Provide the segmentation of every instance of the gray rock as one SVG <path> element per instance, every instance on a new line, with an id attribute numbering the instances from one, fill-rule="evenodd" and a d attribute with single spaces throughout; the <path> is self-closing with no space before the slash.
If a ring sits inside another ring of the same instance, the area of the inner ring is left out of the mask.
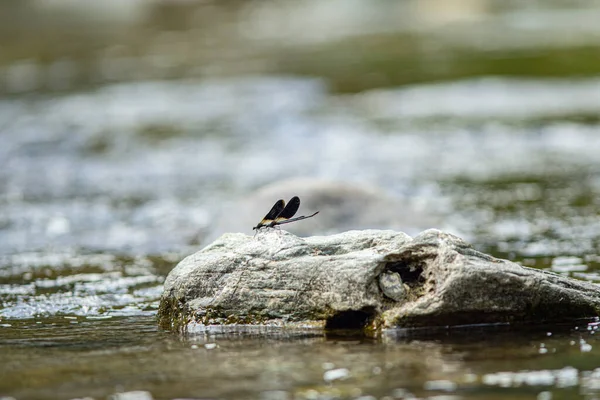
<path id="1" fill-rule="evenodd" d="M 383 272 L 379 276 L 379 285 L 384 295 L 397 302 L 403 301 L 405 299 L 407 292 L 407 288 L 405 288 L 404 284 L 400 275 L 398 272 L 388 270 Z"/>
<path id="2" fill-rule="evenodd" d="M 478 252 L 458 237 L 436 230 L 428 230 L 413 238 L 401 232 L 373 230 L 352 231 L 330 236 L 299 238 L 285 231 L 267 229 L 259 232 L 255 238 L 242 234 L 226 234 L 207 247 L 183 260 L 171 271 L 166 280 L 159 310 L 159 321 L 164 328 L 184 329 L 191 324 L 255 324 L 373 329 L 395 327 L 435 326 L 505 322 L 550 322 L 597 316 L 600 309 L 600 289 L 597 285 L 564 277 L 554 273 L 525 267 Z"/>

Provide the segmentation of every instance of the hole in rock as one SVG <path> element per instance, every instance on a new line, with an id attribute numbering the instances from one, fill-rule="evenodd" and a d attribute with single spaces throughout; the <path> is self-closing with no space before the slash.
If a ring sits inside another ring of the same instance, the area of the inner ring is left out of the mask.
<path id="1" fill-rule="evenodd" d="M 423 272 L 423 266 L 419 264 L 415 263 L 395 262 L 391 262 L 386 265 L 386 269 L 391 271 L 396 272 L 401 276 L 402 282 L 410 285 L 413 284 L 421 284 L 425 281 L 425 277 L 422 276 Z"/>
<path id="2" fill-rule="evenodd" d="M 374 307 L 366 307 L 359 310 L 351 310 L 339 312 L 331 317 L 326 321 L 325 329 L 361 329 L 363 328 L 374 319 L 376 313 Z"/>

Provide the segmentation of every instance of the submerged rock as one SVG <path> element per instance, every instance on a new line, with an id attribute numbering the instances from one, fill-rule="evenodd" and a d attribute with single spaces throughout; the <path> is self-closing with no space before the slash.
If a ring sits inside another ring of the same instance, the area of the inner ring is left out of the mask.
<path id="1" fill-rule="evenodd" d="M 159 310 L 159 319 L 162 327 L 184 329 L 190 324 L 248 324 L 307 325 L 331 328 L 376 328 L 431 326 L 508 322 L 550 322 L 597 316 L 600 309 L 600 289 L 597 285 L 564 277 L 551 272 L 524 267 L 509 261 L 494 258 L 473 249 L 458 237 L 436 230 L 428 230 L 413 238 L 401 232 L 376 230 L 352 231 L 330 236 L 299 238 L 287 232 L 273 229 L 263 229 L 254 238 L 243 234 L 226 234 L 202 250 L 184 259 L 171 271 L 166 280 Z"/>

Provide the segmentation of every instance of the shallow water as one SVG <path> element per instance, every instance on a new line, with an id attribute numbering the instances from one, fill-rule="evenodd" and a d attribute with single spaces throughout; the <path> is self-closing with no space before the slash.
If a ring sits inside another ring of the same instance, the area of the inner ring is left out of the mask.
<path id="1" fill-rule="evenodd" d="M 283 331 L 274 328 L 248 329 L 238 332 L 198 334 L 182 337 L 158 331 L 153 317 L 119 317 L 104 319 L 85 317 L 57 317 L 12 321 L 1 326 L 3 332 L 0 392 L 9 393 L 15 397 L 46 399 L 84 397 L 103 398 L 111 394 L 144 391 L 156 398 L 309 399 L 356 398 L 366 399 L 427 398 L 438 396 L 473 399 L 534 397 L 566 399 L 584 395 L 594 398 L 599 394 L 600 372 L 598 368 L 598 322 L 537 328 L 514 332 L 506 326 L 488 327 L 467 327 L 425 332 L 390 331 L 377 338 L 348 335 L 323 334 L 316 331 Z"/>
<path id="2" fill-rule="evenodd" d="M 597 12 L 593 4 L 531 9 L 461 5 L 456 13 L 391 6 L 387 1 L 366 10 L 360 1 L 343 13 L 311 2 L 287 6 L 275 2 L 273 7 L 235 5 L 207 6 L 165 5 L 161 12 L 99 13 L 95 17 L 148 36 L 146 48 L 133 35 L 114 38 L 99 28 L 86 30 L 66 48 L 48 46 L 44 39 L 56 44 L 52 8 L 34 15 L 45 35 L 27 36 L 20 24 L 1 23 L 0 90 L 0 164 L 0 394 L 22 399 L 94 397 L 139 390 L 158 398 L 321 399 L 346 398 L 597 398 L 600 385 L 596 320 L 547 327 L 478 327 L 386 332 L 376 338 L 309 331 L 243 330 L 179 336 L 158 330 L 155 315 L 164 277 L 179 260 L 205 245 L 226 206 L 237 203 L 265 184 L 299 176 L 378 187 L 413 210 L 435 214 L 441 227 L 468 239 L 477 249 L 527 265 L 594 282 L 600 281 L 600 79 L 600 66 L 585 51 L 599 32 L 597 24 L 584 23 Z M 78 53 L 79 40 L 87 37 L 103 49 Z M 21 48 L 6 39 L 17 31 L 22 33 Z M 11 14 L 17 22 L 24 10 L 11 5 Z M 56 62 L 35 64 L 39 52 Z M 388 22 L 374 25 L 372 18 L 383 18 Z M 298 29 L 310 21 L 313 31 Z M 510 64 L 514 75 L 501 70 Z"/>

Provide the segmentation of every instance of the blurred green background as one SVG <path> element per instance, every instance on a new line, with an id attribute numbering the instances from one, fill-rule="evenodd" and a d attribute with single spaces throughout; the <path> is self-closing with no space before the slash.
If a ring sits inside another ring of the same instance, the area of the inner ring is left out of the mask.
<path id="1" fill-rule="evenodd" d="M 0 10 L 0 90 L 6 94 L 71 90 L 121 81 L 255 74 L 298 74 L 325 78 L 334 92 L 355 92 L 373 88 L 478 76 L 575 77 L 596 75 L 600 71 L 599 28 L 600 7 L 596 1 L 535 1 L 445 0 L 291 2 L 271 1 L 177 1 L 108 0 L 99 2 L 84 2 L 72 0 L 24 0 L 1 2 Z"/>

